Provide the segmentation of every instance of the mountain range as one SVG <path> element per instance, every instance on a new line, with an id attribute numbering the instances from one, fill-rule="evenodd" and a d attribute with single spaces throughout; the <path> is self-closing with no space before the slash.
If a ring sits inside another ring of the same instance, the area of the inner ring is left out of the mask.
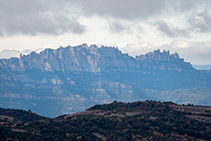
<path id="1" fill-rule="evenodd" d="M 168 51 L 164 51 L 156 50 L 147 54 L 133 57 L 123 53 L 116 47 L 108 47 L 104 46 L 98 47 L 95 45 L 88 46 L 86 43 L 78 46 L 61 47 L 55 50 L 51 49 L 45 49 L 39 53 L 33 52 L 27 55 L 20 54 L 19 58 L 0 59 L 0 107 L 13 108 L 30 109 L 42 115 L 53 117 L 62 114 L 71 113 L 84 110 L 92 105 L 100 103 L 107 103 L 114 100 L 129 101 L 145 100 L 148 99 L 164 101 L 171 101 L 182 104 L 189 103 L 203 105 L 211 105 L 211 71 L 201 71 L 194 69 L 190 63 L 186 62 L 176 53 L 172 54 Z"/>

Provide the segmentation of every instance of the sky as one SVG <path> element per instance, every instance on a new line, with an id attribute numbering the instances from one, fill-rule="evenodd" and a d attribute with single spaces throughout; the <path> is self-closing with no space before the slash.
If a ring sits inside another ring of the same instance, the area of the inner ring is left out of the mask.
<path id="1" fill-rule="evenodd" d="M 89 45 L 93 44 L 119 47 L 122 52 L 134 56 L 147 53 L 156 49 L 168 50 L 172 53 L 176 52 L 187 61 L 196 64 L 204 65 L 211 64 L 211 0 L 123 0 L 29 0 L 0 0 L 0 57 L 6 57 L 11 55 L 15 56 L 18 51 L 23 52 L 27 52 L 30 50 L 38 50 L 46 48 L 51 48 L 55 49 L 61 46 L 73 46 L 85 43 Z M 17 50 L 15 51 L 7 51 L 9 50 Z"/>

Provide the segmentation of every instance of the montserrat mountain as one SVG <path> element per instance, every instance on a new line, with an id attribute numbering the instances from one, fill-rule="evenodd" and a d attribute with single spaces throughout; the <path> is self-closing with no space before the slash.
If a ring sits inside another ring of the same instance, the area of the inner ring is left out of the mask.
<path id="1" fill-rule="evenodd" d="M 23 71 L 33 69 L 52 72 L 55 71 L 61 71 L 66 72 L 70 71 L 89 72 L 101 72 L 120 71 L 139 72 L 147 69 L 170 70 L 181 71 L 187 69 L 193 69 L 190 63 L 185 63 L 183 58 L 182 60 L 177 53 L 171 54 L 167 51 L 160 52 L 160 50 L 156 50 L 153 52 L 148 53 L 144 55 L 137 56 L 134 58 L 127 54 L 123 54 L 118 48 L 112 47 L 105 47 L 103 46 L 99 48 L 95 45 L 88 46 L 87 44 L 83 44 L 75 47 L 61 47 L 55 50 L 51 49 L 46 49 L 40 53 L 32 52 L 28 55 L 23 55 L 21 54 L 19 58 L 4 59 L 0 61 L 0 69 L 8 69 L 18 71 Z"/>

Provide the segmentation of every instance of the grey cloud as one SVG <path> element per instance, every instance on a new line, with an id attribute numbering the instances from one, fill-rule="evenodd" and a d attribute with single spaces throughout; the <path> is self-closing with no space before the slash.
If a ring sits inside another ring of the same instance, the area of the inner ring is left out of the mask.
<path id="1" fill-rule="evenodd" d="M 62 34 L 67 32 L 71 32 L 76 34 L 80 34 L 84 32 L 85 32 L 86 28 L 78 22 L 77 18 L 76 18 L 70 14 L 67 10 L 61 8 L 63 6 L 53 0 L 50 2 L 51 1 L 31 0 L 32 1 L 24 0 L 14 1 L 10 0 L 6 1 L 2 0 L 0 0 L 0 20 L 1 18 L 0 25 L 0 36 L 5 36 L 17 34 L 21 34 L 34 35 L 41 33 L 42 34 L 49 34 L 53 35 Z"/>
<path id="2" fill-rule="evenodd" d="M 168 0 L 135 0 L 131 1 L 127 0 L 85 0 L 83 1 L 78 1 L 74 3 L 74 7 L 75 6 L 80 9 L 81 12 L 85 15 L 91 16 L 110 17 L 114 19 L 119 19 L 116 21 L 109 23 L 110 30 L 115 33 L 125 31 L 128 27 L 122 24 L 120 20 L 128 20 L 128 22 L 132 21 L 139 21 L 146 22 L 151 21 L 155 19 L 159 19 L 163 17 L 179 16 L 184 15 L 193 11 L 196 11 L 208 8 L 211 6 L 211 0 L 177 0 L 173 2 Z M 164 21 L 156 23 L 157 29 L 163 33 L 167 36 L 172 38 L 181 37 L 191 37 L 191 33 L 195 34 L 193 30 L 188 26 L 188 22 L 182 23 L 176 23 L 180 25 L 185 25 L 184 28 L 177 27 L 173 24 L 171 25 Z M 195 26 L 199 26 L 200 30 L 206 30 L 206 28 L 210 26 L 209 18 L 209 13 L 207 16 L 204 12 L 203 17 L 203 23 L 198 22 L 196 23 L 191 23 Z M 197 16 L 202 16 L 201 14 Z"/>
<path id="3" fill-rule="evenodd" d="M 191 30 L 195 30 L 199 32 L 211 32 L 211 17 L 209 12 L 205 10 L 204 12 L 200 13 L 195 13 L 191 15 L 186 16 L 188 20 L 189 27 Z"/>
<path id="4" fill-rule="evenodd" d="M 182 29 L 178 27 L 174 27 L 173 25 L 168 24 L 165 22 L 161 20 L 159 21 L 154 24 L 158 30 L 165 34 L 166 35 L 170 37 L 188 37 L 189 35 L 189 33 L 187 29 Z"/>
<path id="5" fill-rule="evenodd" d="M 172 2 L 171 0 L 167 0 L 166 3 L 166 9 L 170 10 L 167 12 L 171 12 L 171 11 L 183 13 L 188 11 L 192 9 L 196 9 L 198 7 L 207 7 L 211 6 L 211 4 L 210 0 L 176 0 Z"/>
<path id="6" fill-rule="evenodd" d="M 192 35 L 190 34 L 195 34 L 199 32 L 200 33 L 206 33 L 210 34 L 211 32 L 211 18 L 210 14 L 206 9 L 204 12 L 200 12 L 200 13 L 195 12 L 191 14 L 186 15 L 185 18 L 186 19 L 184 23 L 183 24 L 185 25 L 184 28 L 175 27 L 174 25 L 169 24 L 164 21 L 160 20 L 158 21 L 154 24 L 158 30 L 166 35 L 166 36 L 171 37 L 189 37 Z"/>
<path id="7" fill-rule="evenodd" d="M 115 33 L 119 33 L 130 29 L 129 28 L 127 25 L 123 25 L 119 20 L 115 20 L 113 21 L 108 21 L 109 27 L 111 32 Z"/>
<path id="8" fill-rule="evenodd" d="M 131 20 L 136 19 L 143 19 L 160 13 L 164 8 L 166 4 L 165 0 L 132 0 L 134 1 L 126 0 L 87 0 L 83 1 L 78 1 L 76 4 L 76 6 L 80 7 L 81 9 L 84 14 L 89 15 L 93 15 L 108 16 L 116 18 L 129 19 Z"/>
<path id="9" fill-rule="evenodd" d="M 96 16 L 105 18 L 106 17 L 122 20 L 122 19 L 130 21 L 140 20 L 144 20 L 149 18 L 158 17 L 161 15 L 168 15 L 177 13 L 187 11 L 196 7 L 202 6 L 207 7 L 211 6 L 211 0 L 205 0 L 201 1 L 197 0 L 178 0 L 173 2 L 168 0 L 105 0 L 64 0 L 60 1 L 56 0 L 17 0 L 13 1 L 11 0 L 0 0 L 0 36 L 6 36 L 16 34 L 22 34 L 35 35 L 40 33 L 43 34 L 51 34 L 55 35 L 70 32 L 77 34 L 81 34 L 86 31 L 86 27 L 81 24 L 78 20 L 81 16 Z M 110 25 L 112 30 L 118 32 L 124 31 L 125 25 L 114 22 Z M 183 34 L 179 30 L 177 34 Z M 172 35 L 170 29 L 169 31 L 170 35 Z"/>
<path id="10" fill-rule="evenodd" d="M 169 14 L 173 14 L 186 12 L 191 10 L 192 9 L 196 9 L 199 7 L 205 7 L 209 8 L 211 5 L 211 1 L 209 0 L 178 0 L 171 2 L 173 1 L 165 0 L 114 0 L 84 0 L 82 1 L 74 1 L 74 6 L 78 8 L 86 15 L 109 16 L 115 18 L 127 19 L 131 20 L 151 18 L 155 16 L 159 16 L 162 14 L 168 15 Z"/>

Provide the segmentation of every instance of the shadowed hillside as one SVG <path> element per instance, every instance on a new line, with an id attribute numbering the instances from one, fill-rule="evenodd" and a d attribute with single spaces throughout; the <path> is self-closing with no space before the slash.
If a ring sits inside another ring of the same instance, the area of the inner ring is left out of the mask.
<path id="1" fill-rule="evenodd" d="M 69 115 L 63 115 L 53 119 L 41 117 L 29 111 L 2 109 L 0 111 L 0 133 L 1 131 L 0 138 L 3 140 L 74 140 L 196 140 L 200 139 L 207 140 L 211 140 L 211 107 L 187 105 L 178 105 L 171 102 L 164 102 L 164 103 L 153 101 L 126 103 L 114 101 L 113 103 L 101 105 L 96 105 L 83 112 L 81 112 Z"/>

